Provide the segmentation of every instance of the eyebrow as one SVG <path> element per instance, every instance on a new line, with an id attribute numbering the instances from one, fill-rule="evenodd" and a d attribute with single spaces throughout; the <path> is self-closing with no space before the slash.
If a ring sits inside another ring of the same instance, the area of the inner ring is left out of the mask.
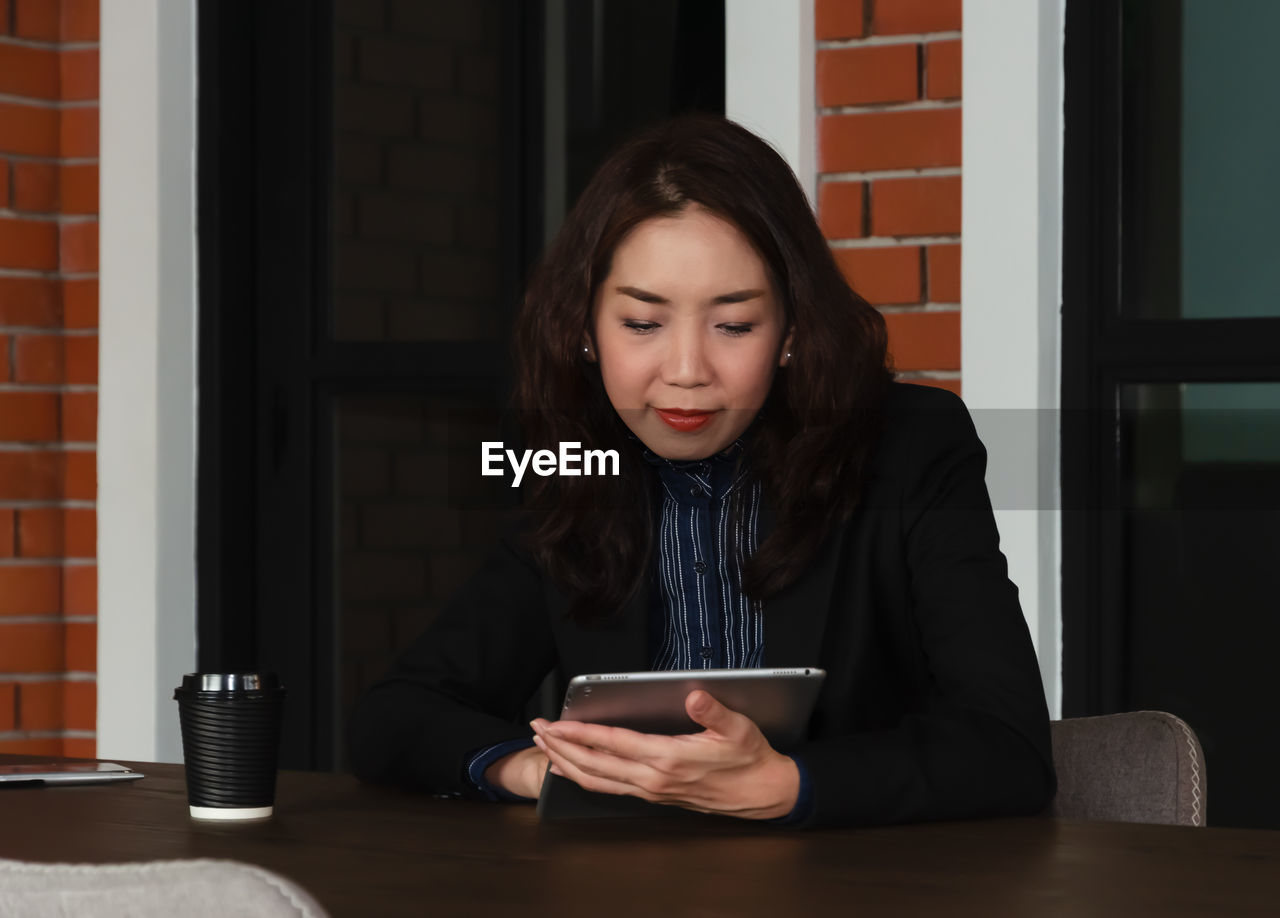
<path id="1" fill-rule="evenodd" d="M 764 290 L 752 288 L 735 291 L 714 297 L 710 302 L 714 305 L 744 302 L 764 295 Z M 669 305 L 670 301 L 664 297 L 632 286 L 619 286 L 615 289 L 620 293 L 644 302 L 662 305 Z"/>

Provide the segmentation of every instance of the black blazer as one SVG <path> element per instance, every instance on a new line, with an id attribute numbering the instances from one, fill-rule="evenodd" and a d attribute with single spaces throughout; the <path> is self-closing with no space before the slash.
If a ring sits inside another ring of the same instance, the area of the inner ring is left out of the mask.
<path id="1" fill-rule="evenodd" d="M 827 538 L 807 573 L 764 605 L 764 657 L 770 667 L 819 666 L 828 672 L 804 744 L 793 751 L 808 767 L 815 798 L 810 825 L 867 824 L 1041 812 L 1055 791 L 1046 703 L 1029 634 L 1001 552 L 984 478 L 986 454 L 962 401 L 944 390 L 894 383 L 886 403 L 885 424 L 858 511 Z M 469 752 L 532 733 L 518 715 L 547 673 L 556 670 L 562 681 L 581 673 L 646 670 L 648 596 L 642 590 L 612 621 L 587 628 L 565 619 L 566 600 L 510 537 L 506 539 L 422 636 L 404 652 L 387 678 L 370 689 L 354 713 L 349 734 L 353 769 L 364 779 L 408 784 L 436 792 L 473 794 L 463 775 Z M 762 510 L 762 541 L 771 524 L 767 507 Z"/>

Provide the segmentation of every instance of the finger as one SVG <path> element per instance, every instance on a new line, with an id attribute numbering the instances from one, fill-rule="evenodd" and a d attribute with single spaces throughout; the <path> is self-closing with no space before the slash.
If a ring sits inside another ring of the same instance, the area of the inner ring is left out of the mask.
<path id="1" fill-rule="evenodd" d="M 706 729 L 719 734 L 729 736 L 737 736 L 746 732 L 754 724 L 749 718 L 730 709 L 722 704 L 707 691 L 699 689 L 692 692 L 685 699 L 686 710 L 691 719 Z"/>
<path id="2" fill-rule="evenodd" d="M 545 734 L 534 738 L 535 742 L 549 757 L 553 754 L 570 763 L 580 772 L 606 780 L 648 789 L 656 789 L 656 773 L 652 768 L 634 760 L 616 756 L 610 753 L 574 743 L 565 739 Z"/>
<path id="3" fill-rule="evenodd" d="M 695 795 L 663 793 L 629 782 L 591 773 L 575 765 L 569 758 L 547 748 L 546 753 L 551 764 L 552 772 L 573 781 L 586 790 L 617 795 L 631 796 L 659 805 L 678 806 L 698 812 L 710 814 L 719 812 L 710 801 L 705 801 Z"/>
<path id="4" fill-rule="evenodd" d="M 559 721 L 545 726 L 540 731 L 543 736 L 550 736 L 633 760 L 649 762 L 672 754 L 672 737 L 642 733 L 628 729 L 574 721 Z"/>
<path id="5" fill-rule="evenodd" d="M 535 721 L 531 724 L 539 735 L 561 738 L 582 746 L 596 749 L 646 764 L 662 774 L 689 781 L 708 767 L 722 767 L 741 758 L 747 747 L 754 748 L 761 737 L 753 721 L 724 707 L 728 719 L 720 726 L 724 732 L 710 731 L 672 736 L 641 733 L 626 729 L 574 721 L 561 721 L 544 725 Z"/>
<path id="6" fill-rule="evenodd" d="M 738 816 L 744 816 L 746 812 L 735 812 L 714 794 L 709 795 L 697 785 L 683 785 L 665 786 L 664 776 L 654 775 L 655 784 L 642 777 L 638 779 L 608 770 L 607 765 L 619 765 L 628 766 L 636 764 L 548 736 L 535 736 L 534 741 L 546 755 L 555 773 L 572 780 L 587 790 L 618 795 L 634 796 L 652 803 L 676 806 L 702 813 Z M 607 761 L 606 766 L 599 765 L 601 761 Z"/>
<path id="7" fill-rule="evenodd" d="M 534 739 L 546 753 L 554 769 L 563 776 L 589 791 L 618 795 L 636 796 L 642 799 L 657 801 L 655 797 L 637 786 L 602 775 L 589 773 L 580 768 L 575 762 L 552 747 L 549 742 L 540 738 Z"/>

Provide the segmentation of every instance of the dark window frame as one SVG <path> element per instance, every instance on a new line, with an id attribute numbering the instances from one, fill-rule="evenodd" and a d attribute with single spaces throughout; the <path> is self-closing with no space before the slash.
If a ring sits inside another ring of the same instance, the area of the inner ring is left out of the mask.
<path id="1" fill-rule="evenodd" d="M 267 669 L 282 673 L 289 693 L 281 755 L 282 767 L 332 769 L 338 762 L 338 620 L 330 556 L 337 515 L 334 493 L 334 400 L 346 395 L 448 395 L 463 391 L 504 398 L 512 385 L 508 347 L 491 343 L 334 341 L 317 317 L 331 314 L 329 277 L 334 0 L 282 0 L 272 3 L 201 0 L 198 4 L 197 176 L 199 259 L 199 379 L 197 497 L 197 665 L 203 671 Z M 513 313 L 526 275 L 543 244 L 543 2 L 505 3 L 502 41 L 501 308 Z M 723 60 L 713 50 L 686 67 L 671 106 L 723 110 Z M 701 41 L 723 22 L 723 4 L 705 0 L 678 0 L 673 9 L 687 41 Z M 590 127 L 587 140 L 616 141 L 596 112 L 571 109 L 572 118 Z"/>
<path id="2" fill-rule="evenodd" d="M 289 695 L 281 757 L 283 767 L 332 768 L 337 760 L 337 643 L 334 587 L 326 540 L 335 528 L 332 448 L 334 399 L 344 394 L 449 394 L 460 390 L 505 393 L 511 388 L 507 349 L 487 343 L 334 342 L 316 317 L 330 314 L 329 297 L 333 2 L 237 3 L 201 0 L 198 11 L 199 388 L 197 495 L 197 665 L 202 671 L 270 669 L 284 673 Z M 540 237 L 541 83 L 526 77 L 540 70 L 540 4 L 519 4 L 507 20 L 502 38 L 504 70 L 503 214 L 501 303 L 509 310 Z"/>
<path id="3" fill-rule="evenodd" d="M 1125 436 L 1118 398 L 1121 385 L 1144 382 L 1228 382 L 1280 379 L 1280 318 L 1138 319 L 1121 314 L 1124 291 L 1122 236 L 1143 230 L 1127 222 L 1121 184 L 1125 157 L 1151 157 L 1152 150 L 1122 148 L 1124 110 L 1122 4 L 1107 0 L 1072 0 L 1066 8 L 1063 297 L 1062 318 L 1062 500 L 1063 716 L 1080 716 L 1114 712 L 1124 709 L 1127 629 L 1124 594 L 1121 474 Z M 1171 25 L 1182 4 L 1170 2 L 1159 7 L 1171 20 L 1159 33 L 1161 42 L 1180 42 L 1179 30 Z M 1177 61 L 1168 47 L 1145 50 Z M 1137 92 L 1158 91 L 1159 87 L 1139 86 Z"/>

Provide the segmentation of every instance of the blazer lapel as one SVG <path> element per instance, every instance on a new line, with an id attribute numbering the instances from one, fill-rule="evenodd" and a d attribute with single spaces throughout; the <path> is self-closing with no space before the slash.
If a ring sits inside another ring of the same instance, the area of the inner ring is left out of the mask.
<path id="1" fill-rule="evenodd" d="M 767 667 L 817 667 L 821 659 L 820 651 L 828 614 L 835 575 L 839 563 L 846 525 L 838 524 L 823 542 L 809 569 L 787 587 L 764 602 L 764 662 Z M 761 544 L 777 522 L 767 503 L 761 507 Z"/>

